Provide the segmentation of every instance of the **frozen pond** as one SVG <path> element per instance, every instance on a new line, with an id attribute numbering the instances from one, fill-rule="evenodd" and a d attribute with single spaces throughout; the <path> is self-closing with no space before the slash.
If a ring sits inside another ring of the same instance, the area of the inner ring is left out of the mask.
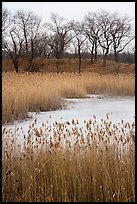
<path id="1" fill-rule="evenodd" d="M 35 121 L 35 128 L 39 128 L 42 127 L 42 124 L 46 124 L 47 128 L 49 125 L 52 130 L 53 126 L 53 123 L 62 123 L 67 121 L 71 123 L 72 119 L 77 120 L 78 118 L 78 125 L 79 127 L 83 127 L 83 121 L 86 120 L 90 120 L 95 114 L 97 123 L 101 123 L 101 119 L 105 118 L 107 113 L 111 113 L 109 117 L 112 122 L 116 124 L 120 123 L 122 121 L 131 123 L 135 121 L 135 97 L 107 97 L 95 95 L 89 95 L 89 98 L 79 99 L 63 99 L 66 101 L 65 104 L 65 108 L 61 110 L 51 111 L 36 113 L 30 113 L 32 117 L 31 119 L 28 119 L 21 122 L 15 121 L 13 125 L 9 124 L 10 125 L 4 125 L 1 129 L 7 128 L 5 129 L 9 131 L 8 133 L 8 137 L 13 137 L 13 133 L 17 132 L 15 135 L 16 135 L 16 140 L 18 137 L 19 141 L 23 140 L 24 135 L 28 135 L 29 126 Z M 3 137 L 3 139 L 7 137 L 4 132 Z M 16 130 L 18 129 L 18 132 Z"/>
<path id="2" fill-rule="evenodd" d="M 69 121 L 73 119 L 78 119 L 80 123 L 84 121 L 82 120 L 89 120 L 94 115 L 95 115 L 98 122 L 100 122 L 101 118 L 104 118 L 108 112 L 110 113 L 111 111 L 110 120 L 116 123 L 117 123 L 123 120 L 126 122 L 131 122 L 135 121 L 135 97 L 113 97 L 113 98 L 94 95 L 89 95 L 90 98 L 78 99 L 65 99 L 66 103 L 66 105 L 65 109 L 36 113 L 31 113 L 29 114 L 33 117 L 30 119 L 28 119 L 21 122 L 15 121 L 14 124 L 10 125 L 4 125 L 3 128 L 5 127 L 8 128 L 21 127 L 24 129 L 28 129 L 29 125 L 36 119 L 37 119 L 37 125 L 41 127 L 41 124 L 46 122 L 51 125 L 54 121 L 61 122 Z"/>

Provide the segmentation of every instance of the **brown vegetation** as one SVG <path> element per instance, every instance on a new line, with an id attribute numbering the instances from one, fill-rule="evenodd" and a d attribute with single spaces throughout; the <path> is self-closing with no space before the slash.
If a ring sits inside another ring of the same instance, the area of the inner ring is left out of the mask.
<path id="1" fill-rule="evenodd" d="M 94 73 L 87 73 L 87 72 L 79 74 L 75 73 L 64 73 L 60 74 L 50 73 L 21 73 L 17 74 L 13 72 L 6 72 L 8 73 L 3 72 L 2 75 L 2 119 L 3 123 L 7 122 L 11 122 L 17 119 L 22 119 L 26 117 L 29 111 L 41 111 L 52 110 L 57 109 L 62 107 L 63 103 L 62 98 L 79 98 L 84 97 L 88 94 L 92 94 L 97 93 L 97 94 L 120 95 L 131 95 L 131 96 L 135 94 L 135 83 L 133 74 L 126 74 L 114 75 L 110 74 L 102 75 Z"/>
<path id="2" fill-rule="evenodd" d="M 24 127 L 4 125 L 7 123 L 12 122 L 16 119 L 23 119 L 27 117 L 29 112 L 36 111 L 45 111 L 63 108 L 63 98 L 79 98 L 86 97 L 87 94 L 101 94 L 113 96 L 133 96 L 135 93 L 135 64 L 129 64 L 119 63 L 118 54 L 123 51 L 130 41 L 134 40 L 134 36 L 131 36 L 132 30 L 129 17 L 121 17 L 115 13 L 110 13 L 103 11 L 100 13 L 88 13 L 84 18 L 84 22 L 82 26 L 82 32 L 78 33 L 78 21 L 75 25 L 70 22 L 65 23 L 63 18 L 56 14 L 51 14 L 51 21 L 41 26 L 41 19 L 34 12 L 17 11 L 14 15 L 10 15 L 9 11 L 3 7 L 2 11 L 2 54 L 3 58 L 2 65 L 2 124 L 3 122 L 2 133 L 2 199 L 3 202 L 67 202 L 87 201 L 92 202 L 135 202 L 135 122 L 131 123 L 121 120 L 121 123 L 115 124 L 109 120 L 109 113 L 106 114 L 106 118 L 101 119 L 101 124 L 97 122 L 95 114 L 91 119 L 80 124 L 78 119 L 72 119 L 71 121 L 61 122 L 56 121 L 50 125 L 49 119 L 38 128 L 36 118 L 26 131 Z M 106 61 L 110 50 L 113 51 L 116 63 L 112 61 Z M 124 60 L 129 62 L 134 62 L 134 52 L 130 53 L 133 58 L 133 61 L 124 56 Z M 103 64 L 100 58 L 99 53 L 100 47 L 103 52 Z M 69 46 L 72 46 L 73 54 L 66 53 Z M 79 57 L 79 59 L 63 59 L 63 56 L 74 57 Z M 45 32 L 45 26 L 51 33 Z M 89 60 L 83 58 L 87 56 L 92 58 Z M 77 34 L 73 36 L 75 29 Z M 7 60 L 7 55 L 11 58 Z"/>
<path id="3" fill-rule="evenodd" d="M 36 121 L 29 126 L 28 133 L 25 135 L 21 127 L 17 127 L 12 130 L 8 128 L 3 128 L 3 149 L 2 188 L 2 200 L 5 202 L 9 202 L 13 201 L 18 202 L 28 201 L 32 202 L 36 202 L 40 201 L 45 202 L 49 201 L 52 202 L 64 202 L 68 201 L 75 202 L 80 201 L 99 202 L 128 202 L 135 201 L 135 163 L 134 159 L 135 155 L 134 146 L 135 137 L 134 133 L 135 129 L 135 123 L 124 123 L 123 121 L 119 124 L 113 124 L 109 119 L 109 114 L 107 114 L 101 124 L 97 124 L 95 116 L 88 121 L 84 121 L 82 128 L 79 128 L 78 120 L 73 119 L 64 123 L 60 123 L 56 122 L 50 125 L 47 123 L 43 123 L 41 127 L 36 128 Z M 19 134 L 24 134 L 23 141 L 20 140 L 21 145 L 17 143 L 16 138 Z"/>
<path id="4" fill-rule="evenodd" d="M 2 131 L 3 144 L 2 193 L 2 201 L 7 202 L 15 201 L 16 202 L 28 201 L 35 202 L 54 202 L 62 201 L 60 202 L 72 201 L 70 202 L 85 201 L 93 202 L 100 201 L 123 202 L 135 201 L 135 186 L 134 139 L 135 135 L 134 132 L 135 124 L 123 123 L 117 125 L 112 123 L 107 115 L 106 119 L 102 119 L 102 124 L 97 124 L 95 115 L 90 121 L 85 121 L 82 128 L 78 127 L 79 121 L 73 119 L 64 123 L 55 122 L 50 126 L 46 123 L 39 128 L 36 128 L 36 120 L 30 127 L 26 134 L 22 128 L 16 127 L 14 130 L 4 127 Z M 134 72 L 119 74 L 99 74 L 101 70 L 98 73 L 86 72 L 80 74 L 76 73 L 66 73 L 59 74 L 38 72 L 40 73 L 32 73 L 22 72 L 18 74 L 12 71 L 2 73 L 2 123 L 11 122 L 15 120 L 27 117 L 28 111 L 41 111 L 57 109 L 63 107 L 63 98 L 69 97 L 74 98 L 84 97 L 88 94 L 93 93 L 111 95 L 135 95 L 135 87 Z M 16 141 L 19 136 L 24 133 L 24 138 L 21 145 Z"/>
<path id="5" fill-rule="evenodd" d="M 126 73 L 135 73 L 135 64 L 116 63 L 113 61 L 107 61 L 106 67 L 103 67 L 102 61 L 100 60 L 97 61 L 92 64 L 91 63 L 90 59 L 82 59 L 81 66 L 81 72 L 90 72 L 102 74 L 106 74 L 111 73 L 109 74 Z M 51 72 L 49 73 L 56 72 L 56 60 L 54 59 L 46 59 L 42 58 L 44 59 L 34 59 L 33 62 L 32 67 L 32 71 Z M 59 67 L 59 73 L 68 72 L 77 72 L 78 74 L 79 68 L 79 64 L 78 59 L 60 59 L 58 63 Z M 5 71 L 14 71 L 15 68 L 14 67 L 10 59 L 6 59 L 3 61 L 2 70 Z M 26 71 L 27 69 L 27 60 L 23 59 L 20 59 L 20 67 L 19 71 Z"/>

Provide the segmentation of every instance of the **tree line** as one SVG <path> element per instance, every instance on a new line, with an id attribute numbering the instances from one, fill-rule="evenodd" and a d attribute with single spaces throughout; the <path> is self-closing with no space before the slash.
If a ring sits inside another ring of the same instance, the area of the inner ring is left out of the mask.
<path id="1" fill-rule="evenodd" d="M 112 54 L 115 61 L 118 62 L 119 58 L 119 53 L 123 54 L 122 53 L 129 44 L 134 38 L 133 28 L 131 23 L 132 19 L 128 16 L 120 16 L 117 12 L 113 13 L 103 10 L 99 12 L 88 12 L 84 17 L 82 21 L 77 21 L 73 20 L 69 21 L 55 13 L 51 13 L 50 22 L 44 22 L 43 24 L 41 18 L 32 11 L 17 10 L 14 15 L 11 15 L 8 9 L 2 4 L 2 51 L 8 55 L 11 59 L 14 65 L 16 72 L 19 72 L 20 58 L 25 58 L 27 61 L 27 71 L 32 72 L 32 63 L 34 58 L 55 58 L 56 64 L 57 73 L 59 73 L 59 67 L 58 65 L 59 59 L 63 58 L 68 52 L 71 55 L 77 56 L 79 60 L 79 74 L 81 71 L 81 60 L 84 54 L 86 53 L 90 54 L 91 63 L 97 60 L 101 52 L 103 59 L 103 65 L 105 68 L 108 57 Z"/>

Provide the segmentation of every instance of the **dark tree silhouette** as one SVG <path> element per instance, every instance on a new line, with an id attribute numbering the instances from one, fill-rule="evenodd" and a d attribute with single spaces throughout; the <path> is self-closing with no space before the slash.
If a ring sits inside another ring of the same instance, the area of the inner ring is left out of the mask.
<path id="1" fill-rule="evenodd" d="M 59 16 L 58 14 L 52 13 L 51 16 L 51 23 L 46 23 L 45 25 L 48 30 L 51 31 L 49 39 L 49 43 L 48 44 L 50 47 L 55 58 L 56 58 L 56 62 L 57 74 L 59 73 L 59 68 L 58 63 L 59 59 L 63 57 L 64 52 L 67 47 L 69 43 L 73 38 L 73 37 L 70 32 L 72 28 L 71 27 L 71 22 L 69 22 L 65 23 L 65 18 Z"/>
<path id="2" fill-rule="evenodd" d="M 91 63 L 93 63 L 93 57 L 95 52 L 95 61 L 97 61 L 97 48 L 99 44 L 98 43 L 98 37 L 100 29 L 100 27 L 97 20 L 97 13 L 93 12 L 89 12 L 87 15 L 86 14 L 84 18 L 83 25 L 84 25 L 83 30 L 89 41 L 91 45 L 91 49 L 89 46 L 89 49 L 91 53 Z"/>

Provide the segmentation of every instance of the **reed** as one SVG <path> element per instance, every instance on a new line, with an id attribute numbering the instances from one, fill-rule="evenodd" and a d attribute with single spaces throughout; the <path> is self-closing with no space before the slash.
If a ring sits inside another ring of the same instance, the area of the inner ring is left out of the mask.
<path id="1" fill-rule="evenodd" d="M 53 110 L 58 109 L 63 107 L 63 102 L 62 98 L 79 98 L 86 97 L 87 94 L 95 93 L 100 94 L 111 95 L 121 95 L 119 96 L 127 95 L 131 96 L 135 94 L 135 82 L 133 74 L 110 75 L 112 74 L 105 75 L 101 75 L 94 73 L 85 73 L 81 74 L 71 73 L 64 73 L 58 75 L 54 73 L 47 74 L 41 73 L 30 73 L 32 74 L 27 73 L 17 74 L 13 72 L 6 72 L 8 73 L 3 72 L 2 75 L 2 122 L 4 123 L 8 122 L 12 122 L 17 119 L 23 119 L 27 117 L 28 111 L 42 111 Z"/>
<path id="2" fill-rule="evenodd" d="M 135 133 L 135 123 L 122 122 L 116 125 L 109 120 L 109 112 L 103 120 L 102 118 L 102 124 L 97 124 L 95 115 L 89 121 L 83 121 L 82 127 L 79 126 L 79 121 L 75 119 L 60 123 L 55 121 L 53 124 L 43 123 L 41 127 L 37 128 L 37 122 L 35 121 L 29 126 L 28 133 L 24 135 L 23 143 L 18 143 L 18 135 L 20 137 L 24 130 L 18 127 L 11 129 L 4 127 L 2 131 L 3 137 L 3 157 L 2 180 L 2 202 L 26 202 L 32 202 L 68 202 L 66 201 L 75 202 L 79 201 L 98 202 L 135 202 Z"/>

